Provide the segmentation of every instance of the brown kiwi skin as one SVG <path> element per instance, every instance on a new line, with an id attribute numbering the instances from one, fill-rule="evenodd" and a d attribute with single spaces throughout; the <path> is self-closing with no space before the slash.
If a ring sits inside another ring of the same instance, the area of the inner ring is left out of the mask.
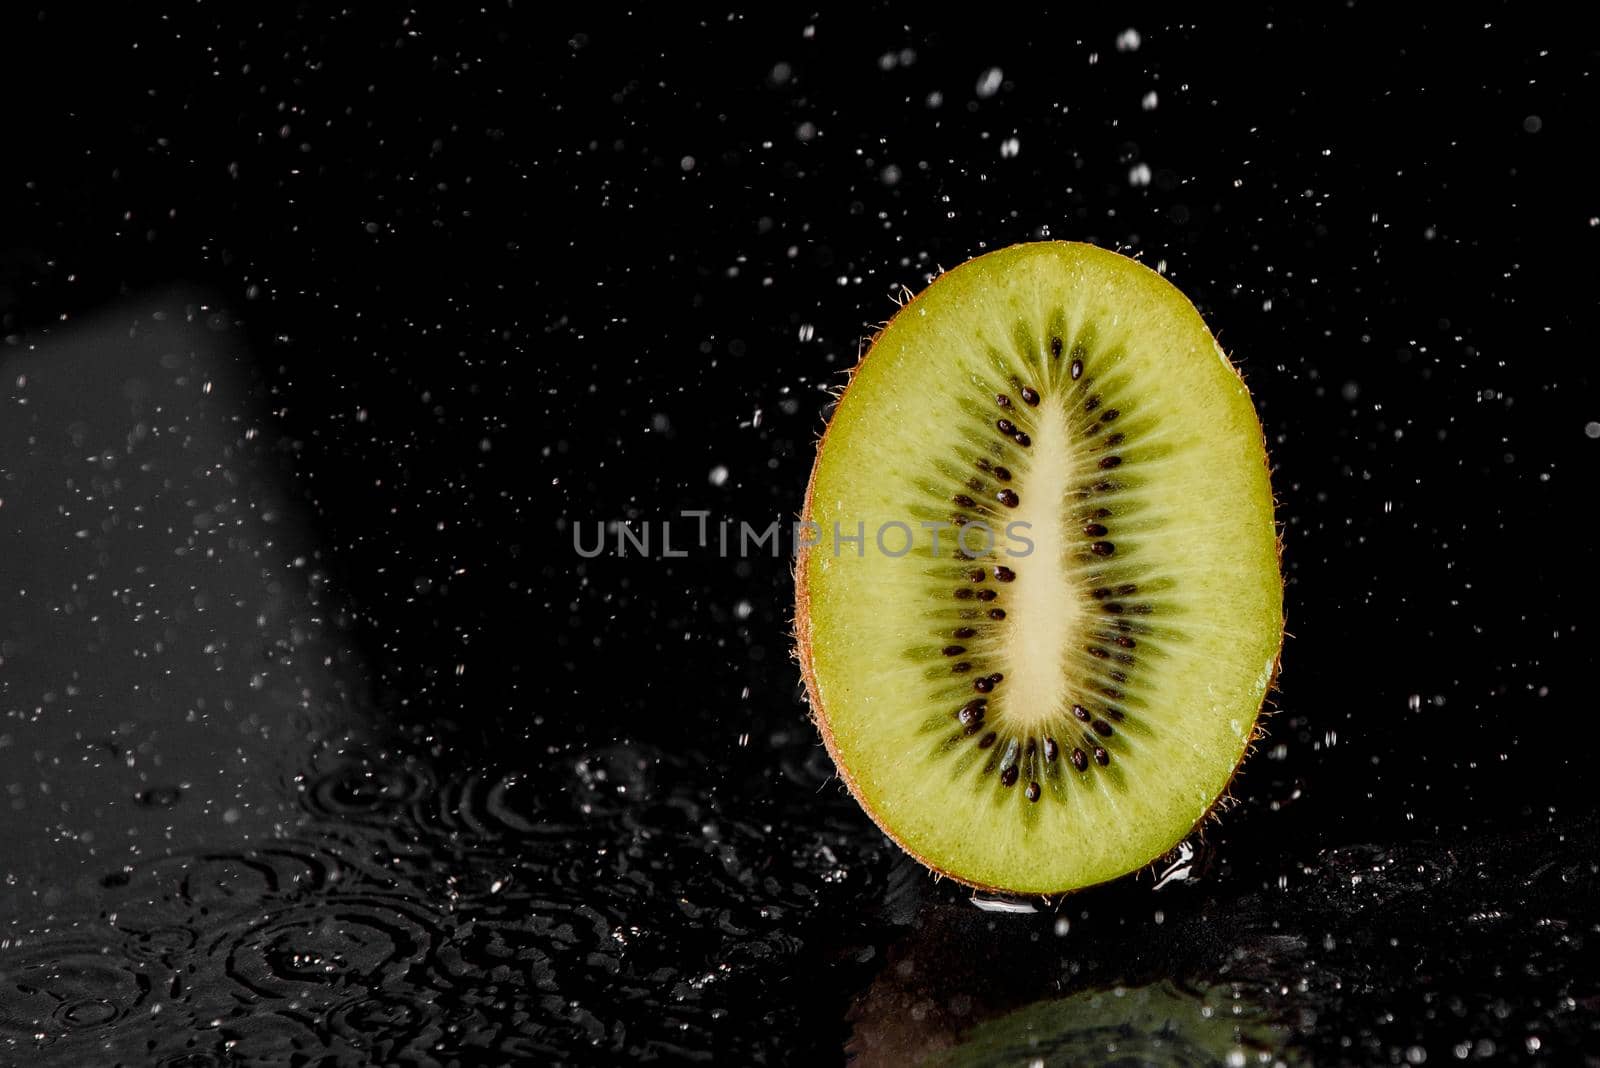
<path id="1" fill-rule="evenodd" d="M 802 545 L 797 550 L 793 573 L 796 595 L 794 626 L 794 655 L 803 676 L 812 718 L 837 771 L 854 798 L 885 836 L 939 878 L 947 878 L 978 891 L 1012 895 L 1012 890 L 977 882 L 945 870 L 901 841 L 890 829 L 867 800 L 841 756 L 826 718 L 820 714 L 822 703 L 815 674 L 810 637 L 810 595 L 804 578 L 812 546 Z M 1253 737 L 1215 800 L 1184 837 L 1198 833 L 1203 839 L 1206 824 L 1221 820 L 1221 813 L 1232 804 L 1232 786 L 1258 743 L 1267 737 L 1264 720 L 1273 713 L 1282 665 L 1283 642 L 1287 633 L 1281 624 L 1279 642 L 1262 707 L 1258 712 Z M 882 334 L 924 294 L 933 283 L 902 303 L 896 313 L 868 339 L 862 354 L 836 398 L 841 404 L 861 367 L 870 359 Z M 829 418 L 817 443 L 817 457 L 808 480 L 800 522 L 810 522 L 819 462 L 833 420 Z M 1057 894 L 1030 895 L 1048 900 L 1147 872 L 1163 858 L 1157 857 L 1139 870 Z M 1281 583 L 1284 548 L 1284 525 L 1277 520 L 1275 544 Z M 1261 428 L 1263 452 L 1267 457 L 1270 484 L 1271 460 L 1265 433 L 1258 416 L 1257 425 Z M 1242 374 L 1231 358 L 1226 363 L 1249 392 Z M 1072 242 L 1059 241 L 1052 243 L 1066 245 Z"/>

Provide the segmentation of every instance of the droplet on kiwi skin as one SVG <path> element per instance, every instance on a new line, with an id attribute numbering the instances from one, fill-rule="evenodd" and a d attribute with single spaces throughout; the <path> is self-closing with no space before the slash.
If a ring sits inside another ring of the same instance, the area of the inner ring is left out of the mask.
<path id="1" fill-rule="evenodd" d="M 1017 765 L 1019 757 L 1019 749 L 1017 740 L 1013 737 L 1008 742 L 1001 758 L 999 770 L 1002 783 L 1008 787 L 1014 785 L 1017 780 L 1019 773 Z"/>

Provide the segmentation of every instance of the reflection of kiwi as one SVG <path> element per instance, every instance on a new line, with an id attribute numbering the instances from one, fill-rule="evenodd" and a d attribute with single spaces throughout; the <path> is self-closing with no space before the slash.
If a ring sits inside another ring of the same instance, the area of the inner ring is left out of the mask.
<path id="1" fill-rule="evenodd" d="M 1041 242 L 986 255 L 946 274 L 899 312 L 858 368 L 826 432 L 808 490 L 805 517 L 817 543 L 802 548 L 796 575 L 799 656 L 821 732 L 846 782 L 882 829 L 926 865 L 971 885 L 1021 892 L 1064 892 L 1133 871 L 1171 848 L 1213 807 L 1244 753 L 1275 668 L 1281 637 L 1281 583 L 1263 436 L 1246 391 L 1191 304 L 1159 275 L 1119 255 L 1085 245 Z"/>
<path id="2" fill-rule="evenodd" d="M 923 1063 L 948 1068 L 974 1068 L 991 1065 L 1038 1065 L 1050 1068 L 1091 1064 L 1162 1065 L 1288 1065 L 1302 1062 L 1289 1045 L 1291 1030 L 1221 989 L 1197 997 L 1164 981 L 1149 986 L 1084 992 L 1055 1000 L 1036 1003 L 1000 1018 L 977 1025 L 953 1048 L 941 1052 Z"/>

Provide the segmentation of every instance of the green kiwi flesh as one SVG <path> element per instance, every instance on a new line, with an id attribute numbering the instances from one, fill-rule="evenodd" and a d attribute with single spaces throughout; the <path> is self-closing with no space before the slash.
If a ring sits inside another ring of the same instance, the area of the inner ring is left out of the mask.
<path id="1" fill-rule="evenodd" d="M 1283 632 L 1279 552 L 1263 432 L 1243 383 L 1190 302 L 1159 274 L 1123 256 L 1086 244 L 1044 241 L 986 254 L 947 272 L 900 309 L 856 369 L 820 444 L 803 515 L 809 534 L 797 560 L 797 645 L 814 715 L 841 777 L 883 831 L 934 871 L 984 889 L 1048 895 L 1096 884 L 1141 868 L 1171 849 L 1214 808 L 1247 750 L 1275 672 Z"/>

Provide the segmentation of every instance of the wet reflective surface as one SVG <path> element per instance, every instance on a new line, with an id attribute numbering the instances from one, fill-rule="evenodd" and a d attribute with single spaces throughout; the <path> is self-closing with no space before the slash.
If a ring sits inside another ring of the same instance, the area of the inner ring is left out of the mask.
<path id="1" fill-rule="evenodd" d="M 1600 227 L 1586 186 L 1592 58 L 1511 17 L 1414 27 L 1359 7 L 1301 21 L 1129 26 L 1120 12 L 1078 12 L 1043 29 L 870 10 L 855 19 L 640 17 L 559 27 L 518 5 L 381 18 L 295 8 L 124 12 L 93 35 L 50 13 L 20 12 L 0 184 L 0 1063 L 146 1066 L 692 1062 L 905 1065 L 1600 1063 L 1600 834 L 1589 779 L 1596 543 L 1581 507 L 1600 472 L 1591 262 Z M 1140 876 L 1054 902 L 982 898 L 933 879 L 883 839 L 840 786 L 811 726 L 788 653 L 791 582 L 786 554 L 717 552 L 715 530 L 793 518 L 831 391 L 904 286 L 991 246 L 1053 235 L 1138 253 L 1189 292 L 1242 365 L 1266 425 L 1285 532 L 1290 639 L 1269 729 L 1219 820 Z M 685 555 L 575 552 L 574 529 L 666 520 Z"/>

